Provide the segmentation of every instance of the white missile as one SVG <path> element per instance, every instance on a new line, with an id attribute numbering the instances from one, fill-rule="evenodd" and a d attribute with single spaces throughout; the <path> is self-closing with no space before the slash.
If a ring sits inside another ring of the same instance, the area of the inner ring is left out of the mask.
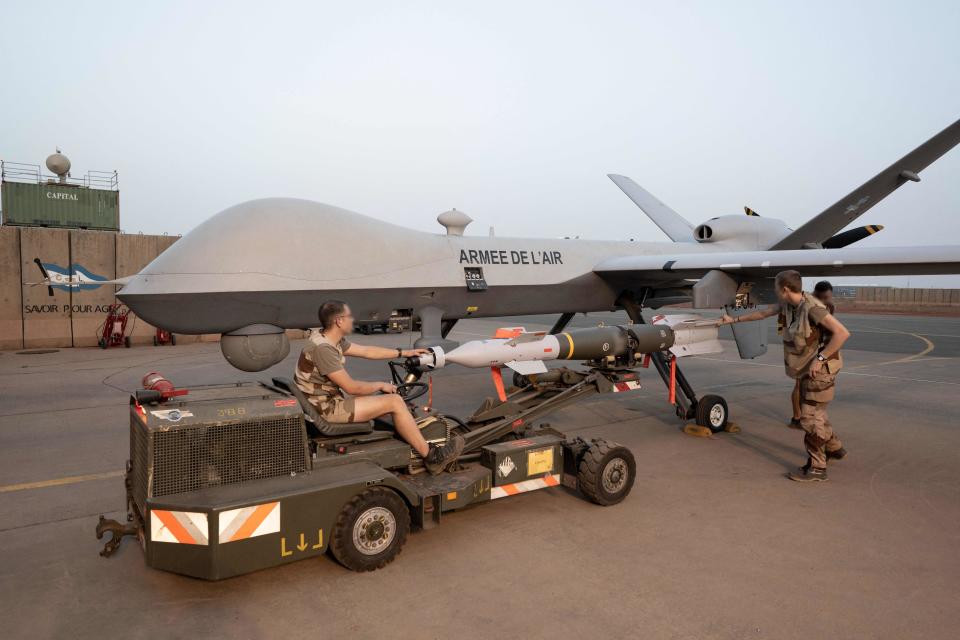
<path id="1" fill-rule="evenodd" d="M 537 374 L 547 371 L 545 361 L 557 359 L 572 360 L 590 360 L 627 355 L 631 348 L 636 355 L 667 351 L 678 357 L 722 352 L 722 346 L 718 339 L 718 326 L 716 320 L 706 320 L 694 314 L 668 315 L 655 316 L 652 324 L 634 324 L 578 329 L 553 335 L 542 332 L 526 332 L 521 327 L 499 331 L 511 333 L 510 337 L 498 337 L 467 342 L 446 353 L 439 346 L 418 357 L 420 369 L 439 369 L 451 363 L 471 368 L 506 366 L 523 375 Z"/>

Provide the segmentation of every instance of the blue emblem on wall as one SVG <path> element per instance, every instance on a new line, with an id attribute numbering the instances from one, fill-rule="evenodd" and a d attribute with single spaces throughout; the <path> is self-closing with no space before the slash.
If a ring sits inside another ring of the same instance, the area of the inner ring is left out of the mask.
<path id="1" fill-rule="evenodd" d="M 89 290 L 96 289 L 102 286 L 98 281 L 107 281 L 108 277 L 92 273 L 81 265 L 76 263 L 72 264 L 69 270 L 56 264 L 50 263 L 42 263 L 49 274 L 50 286 L 63 291 L 78 290 Z"/>

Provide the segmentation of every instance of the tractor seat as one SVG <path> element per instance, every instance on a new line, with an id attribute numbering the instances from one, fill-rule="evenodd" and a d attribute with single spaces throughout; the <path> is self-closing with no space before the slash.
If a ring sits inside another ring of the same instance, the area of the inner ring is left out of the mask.
<path id="1" fill-rule="evenodd" d="M 374 421 L 368 421 L 349 423 L 331 423 L 325 420 L 307 399 L 305 395 L 288 377 L 273 377 L 271 386 L 275 387 L 295 397 L 298 401 L 308 423 L 312 423 L 312 427 L 322 436 L 336 437 L 349 435 L 368 434 L 374 430 Z"/>

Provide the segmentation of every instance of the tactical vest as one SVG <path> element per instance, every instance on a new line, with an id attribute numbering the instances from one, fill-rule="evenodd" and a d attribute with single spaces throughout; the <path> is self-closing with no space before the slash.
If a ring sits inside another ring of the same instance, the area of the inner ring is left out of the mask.
<path id="1" fill-rule="evenodd" d="M 809 314 L 812 308 L 819 307 L 826 309 L 825 305 L 807 293 L 803 293 L 803 299 L 794 314 L 793 322 L 788 325 L 785 311 L 782 308 L 778 322 L 782 327 L 785 369 L 788 376 L 800 380 L 804 399 L 816 402 L 829 402 L 834 398 L 836 377 L 842 367 L 842 359 L 839 352 L 829 357 L 815 379 L 809 377 L 808 371 L 818 352 L 824 347 L 828 337 L 824 329 L 811 321 Z M 800 335 L 799 329 L 805 324 L 809 327 L 810 331 L 808 336 Z"/>

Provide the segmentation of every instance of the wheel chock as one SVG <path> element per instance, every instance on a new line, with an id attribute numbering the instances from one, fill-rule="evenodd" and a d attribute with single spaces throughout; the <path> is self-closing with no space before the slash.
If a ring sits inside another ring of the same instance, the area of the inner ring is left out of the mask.
<path id="1" fill-rule="evenodd" d="M 730 433 L 741 433 L 741 428 L 735 423 L 728 421 L 724 428 L 724 431 Z"/>
<path id="2" fill-rule="evenodd" d="M 695 423 L 688 423 L 683 428 L 683 432 L 691 436 L 705 438 L 711 437 L 712 433 L 710 429 L 706 427 L 698 425 Z"/>

